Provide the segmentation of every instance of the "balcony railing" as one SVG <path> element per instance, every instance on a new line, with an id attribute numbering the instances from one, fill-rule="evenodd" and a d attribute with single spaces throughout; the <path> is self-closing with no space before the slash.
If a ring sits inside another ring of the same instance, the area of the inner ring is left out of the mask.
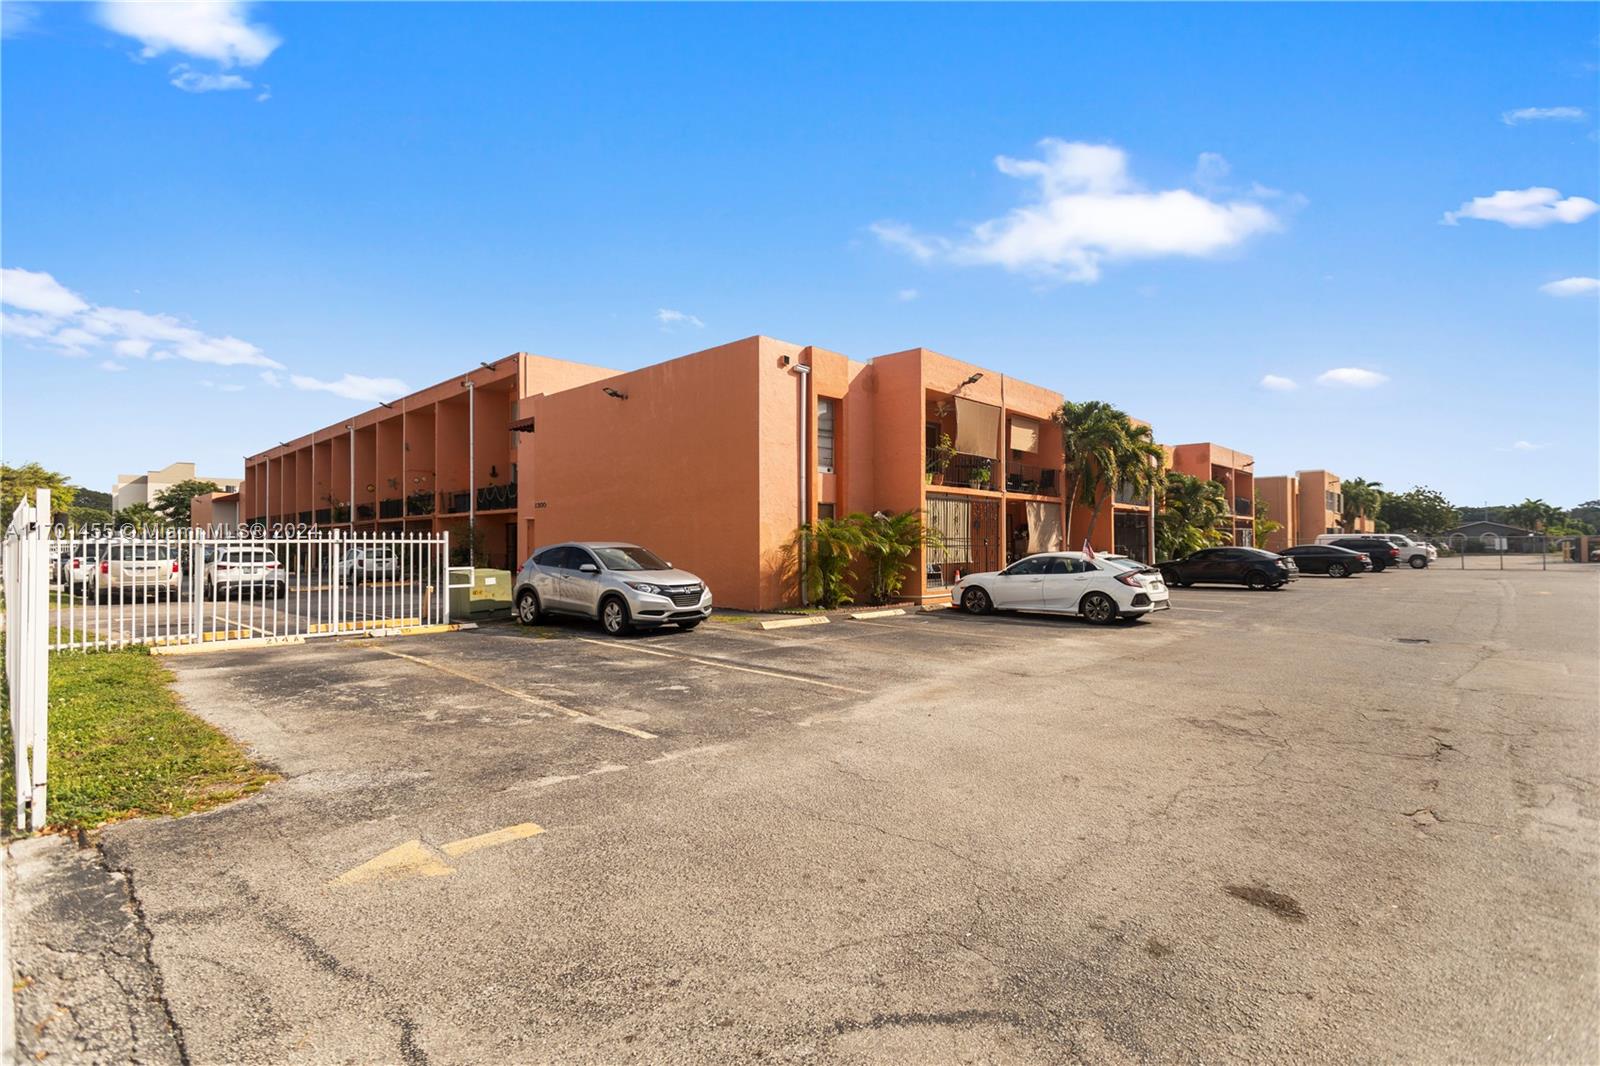
<path id="1" fill-rule="evenodd" d="M 1039 466 L 1011 460 L 1007 465 L 1006 492 L 1029 494 L 1057 495 L 1059 491 L 1058 472 L 1055 468 Z"/>
<path id="2" fill-rule="evenodd" d="M 502 509 L 514 509 L 517 505 L 517 482 L 511 482 L 506 484 L 485 486 L 478 488 L 476 505 L 478 510 L 483 511 Z"/>
<path id="3" fill-rule="evenodd" d="M 382 499 L 379 504 L 379 519 L 390 519 L 403 517 L 403 501 L 398 498 Z"/>
<path id="4" fill-rule="evenodd" d="M 1236 498 L 1234 501 L 1234 514 L 1241 516 L 1252 517 L 1254 513 L 1254 508 L 1251 500 L 1243 498 Z"/>
<path id="5" fill-rule="evenodd" d="M 962 454 L 957 454 L 945 470 L 943 483 L 947 485 L 962 485 L 975 488 L 999 490 L 994 478 L 994 461 L 984 457 Z"/>
<path id="6" fill-rule="evenodd" d="M 374 519 L 374 508 L 372 504 L 356 504 L 356 514 L 358 520 L 367 521 Z"/>
<path id="7" fill-rule="evenodd" d="M 471 509 L 470 503 L 471 495 L 467 490 L 440 492 L 440 508 L 443 513 L 452 514 L 467 514 Z"/>
<path id="8" fill-rule="evenodd" d="M 406 501 L 406 514 L 413 516 L 425 516 L 433 514 L 436 506 L 434 491 L 422 490 L 408 494 Z"/>

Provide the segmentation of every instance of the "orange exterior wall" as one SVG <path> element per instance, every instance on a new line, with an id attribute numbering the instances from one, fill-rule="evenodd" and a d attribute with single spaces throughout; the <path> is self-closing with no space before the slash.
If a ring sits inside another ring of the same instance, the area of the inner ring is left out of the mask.
<path id="1" fill-rule="evenodd" d="M 1291 476 L 1272 476 L 1256 479 L 1256 491 L 1267 505 L 1268 518 L 1279 524 L 1279 529 L 1263 537 L 1260 546 L 1272 551 L 1279 551 L 1297 544 L 1298 484 L 1297 479 Z"/>
<path id="2" fill-rule="evenodd" d="M 1312 544 L 1318 535 L 1333 532 L 1343 532 L 1342 517 L 1342 506 L 1329 506 L 1328 495 L 1332 494 L 1336 501 L 1341 499 L 1341 483 L 1339 478 L 1326 470 L 1297 471 L 1296 477 L 1299 483 L 1299 506 L 1297 521 L 1298 544 Z"/>
<path id="3" fill-rule="evenodd" d="M 194 497 L 191 501 L 190 528 L 218 531 L 235 529 L 239 523 L 239 491 L 207 493 Z"/>
<path id="4" fill-rule="evenodd" d="M 1229 530 L 1232 543 L 1240 546 L 1254 543 L 1254 504 L 1257 488 L 1253 471 L 1254 459 L 1248 454 L 1210 442 L 1168 446 L 1171 468 L 1181 473 L 1202 479 L 1218 481 L 1226 487 L 1230 521 Z"/>
<path id="5" fill-rule="evenodd" d="M 467 514 L 448 511 L 475 477 L 477 487 L 515 485 L 515 505 L 476 511 L 491 565 L 515 569 L 537 547 L 566 540 L 635 540 L 707 580 L 720 605 L 764 610 L 797 602 L 798 590 L 785 548 L 797 527 L 831 505 L 834 514 L 925 509 L 930 492 L 965 497 L 999 508 L 998 539 L 988 563 L 1003 567 L 1016 555 L 1005 534 L 1030 502 L 1063 508 L 1062 443 L 1050 417 L 1063 401 L 1058 393 L 920 348 L 859 362 L 829 350 L 755 336 L 626 373 L 520 353 L 248 458 L 241 515 L 251 519 L 397 531 L 450 531 L 454 547 L 466 533 Z M 925 437 L 931 403 L 955 394 L 999 409 L 994 478 L 987 488 L 928 485 Z M 836 401 L 835 469 L 817 470 L 817 404 L 820 397 Z M 1113 550 L 1116 515 L 1151 513 L 1148 503 L 1124 505 L 1107 500 L 1090 538 L 1097 551 Z M 1037 450 L 1014 455 L 1009 447 L 1012 415 L 1039 423 Z M 475 472 L 468 472 L 466 379 L 473 382 L 477 410 Z M 943 599 L 943 589 L 927 587 L 925 560 L 917 559 L 904 594 Z M 1080 508 L 1065 547 L 1076 549 L 1084 539 L 1087 510 Z M 433 500 L 433 513 L 411 513 L 407 498 Z"/>

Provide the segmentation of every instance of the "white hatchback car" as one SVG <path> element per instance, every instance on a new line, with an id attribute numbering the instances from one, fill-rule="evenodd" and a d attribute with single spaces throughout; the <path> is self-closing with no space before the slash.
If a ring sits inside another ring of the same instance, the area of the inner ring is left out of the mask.
<path id="1" fill-rule="evenodd" d="M 1078 615 L 1095 624 L 1107 624 L 1120 617 L 1127 621 L 1170 607 L 1169 593 L 1159 570 L 1122 560 L 1111 561 L 1103 557 L 1092 558 L 1080 552 L 1050 552 L 1027 556 L 1001 571 L 967 575 L 951 589 L 952 603 L 976 615 L 995 610 L 1014 610 Z"/>

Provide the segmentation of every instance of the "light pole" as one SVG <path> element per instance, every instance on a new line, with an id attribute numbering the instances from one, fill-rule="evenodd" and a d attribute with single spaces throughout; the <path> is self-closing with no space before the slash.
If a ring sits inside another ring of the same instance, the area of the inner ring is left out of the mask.
<path id="1" fill-rule="evenodd" d="M 476 506 L 475 463 L 475 385 L 470 377 L 461 383 L 467 390 L 468 400 L 469 490 L 468 566 L 476 566 L 475 515 Z"/>

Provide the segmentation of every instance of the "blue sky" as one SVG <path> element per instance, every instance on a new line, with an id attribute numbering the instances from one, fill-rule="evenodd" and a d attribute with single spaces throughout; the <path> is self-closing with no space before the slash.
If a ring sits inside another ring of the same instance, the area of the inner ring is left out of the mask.
<path id="1" fill-rule="evenodd" d="M 1116 401 L 1171 443 L 1210 439 L 1255 454 L 1262 475 L 1320 466 L 1401 488 L 1427 483 L 1464 505 L 1537 496 L 1568 506 L 1600 495 L 1600 275 L 1597 6 L 657 6 L 222 4 L 199 9 L 7 4 L 3 60 L 3 452 L 8 462 L 36 459 L 101 489 L 117 474 L 191 457 L 215 473 L 238 472 L 243 455 L 507 352 L 522 350 L 627 369 L 758 332 L 863 358 L 920 344 L 1085 398 Z"/>

